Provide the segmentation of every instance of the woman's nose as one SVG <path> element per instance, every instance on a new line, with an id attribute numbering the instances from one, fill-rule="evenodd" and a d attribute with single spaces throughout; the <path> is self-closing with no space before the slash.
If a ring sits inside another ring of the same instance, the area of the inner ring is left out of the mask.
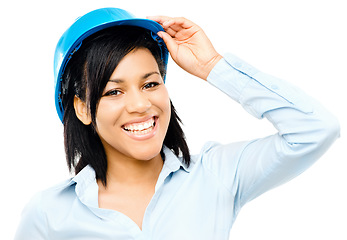
<path id="1" fill-rule="evenodd" d="M 140 91 L 133 91 L 128 93 L 126 104 L 126 108 L 129 113 L 137 112 L 138 113 L 143 113 L 147 111 L 151 106 L 151 103 L 148 97 L 145 93 L 143 93 Z"/>

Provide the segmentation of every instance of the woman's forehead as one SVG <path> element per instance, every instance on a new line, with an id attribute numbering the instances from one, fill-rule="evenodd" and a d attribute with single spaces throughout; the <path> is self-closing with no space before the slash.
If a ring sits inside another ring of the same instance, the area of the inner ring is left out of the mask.
<path id="1" fill-rule="evenodd" d="M 160 74 L 159 68 L 157 63 L 154 57 L 148 49 L 142 48 L 141 49 L 137 49 L 127 54 L 119 63 L 111 75 L 110 80 L 115 82 L 120 83 L 120 81 L 124 81 L 130 78 L 147 78 L 154 74 Z"/>

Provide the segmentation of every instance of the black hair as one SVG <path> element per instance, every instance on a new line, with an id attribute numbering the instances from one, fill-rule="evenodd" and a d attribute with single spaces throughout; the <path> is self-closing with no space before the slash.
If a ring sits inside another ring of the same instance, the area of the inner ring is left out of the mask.
<path id="1" fill-rule="evenodd" d="M 121 60 L 134 49 L 145 48 L 150 50 L 158 65 L 162 77 L 164 78 L 166 73 L 164 64 L 161 58 L 161 52 L 158 44 L 152 37 L 150 31 L 134 26 L 118 26 L 102 30 L 90 36 L 84 40 L 81 47 L 74 54 L 67 65 L 63 75 L 62 88 L 62 100 L 64 111 L 63 121 L 64 125 L 64 141 L 67 163 L 70 171 L 76 174 L 80 172 L 85 166 L 89 165 L 95 170 L 96 178 L 106 186 L 107 160 L 106 154 L 102 143 L 96 131 L 96 115 L 98 104 L 104 89 L 114 70 Z M 183 163 L 189 166 L 190 162 L 190 155 L 183 131 L 180 125 L 182 123 L 171 101 L 171 116 L 167 132 L 163 144 L 173 151 L 176 156 L 182 156 Z M 85 125 L 77 118 L 74 107 L 74 97 L 76 96 L 86 103 L 92 122 L 90 125 Z M 160 153 L 163 160 L 165 160 L 165 155 L 162 148 Z"/>

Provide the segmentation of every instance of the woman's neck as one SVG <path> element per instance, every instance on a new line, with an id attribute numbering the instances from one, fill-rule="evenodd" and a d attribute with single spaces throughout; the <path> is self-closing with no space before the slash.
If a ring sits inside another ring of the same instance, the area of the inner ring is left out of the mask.
<path id="1" fill-rule="evenodd" d="M 163 161 L 159 153 L 157 156 L 151 159 L 147 160 L 138 160 L 128 157 L 121 157 L 117 156 L 109 157 L 108 155 L 107 180 L 107 185 L 110 186 L 115 183 L 125 185 L 142 185 L 147 184 L 155 186 L 156 183 L 163 166 Z"/>

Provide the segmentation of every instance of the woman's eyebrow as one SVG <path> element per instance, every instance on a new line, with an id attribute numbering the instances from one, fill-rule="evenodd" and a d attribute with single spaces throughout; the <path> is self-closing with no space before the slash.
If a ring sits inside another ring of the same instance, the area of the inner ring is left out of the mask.
<path id="1" fill-rule="evenodd" d="M 160 75 L 160 73 L 156 71 L 152 71 L 154 72 L 150 72 L 145 74 L 141 77 L 141 79 L 145 79 L 149 77 L 150 77 L 150 76 L 155 74 Z M 109 82 L 120 83 L 124 83 L 124 80 L 120 79 L 110 79 Z"/>
<path id="2" fill-rule="evenodd" d="M 118 79 L 110 79 L 109 82 L 122 83 L 124 82 L 124 80 Z"/>
<path id="3" fill-rule="evenodd" d="M 145 79 L 151 76 L 151 75 L 156 74 L 160 75 L 160 73 L 156 71 L 151 72 L 147 73 L 142 76 L 142 79 Z"/>

